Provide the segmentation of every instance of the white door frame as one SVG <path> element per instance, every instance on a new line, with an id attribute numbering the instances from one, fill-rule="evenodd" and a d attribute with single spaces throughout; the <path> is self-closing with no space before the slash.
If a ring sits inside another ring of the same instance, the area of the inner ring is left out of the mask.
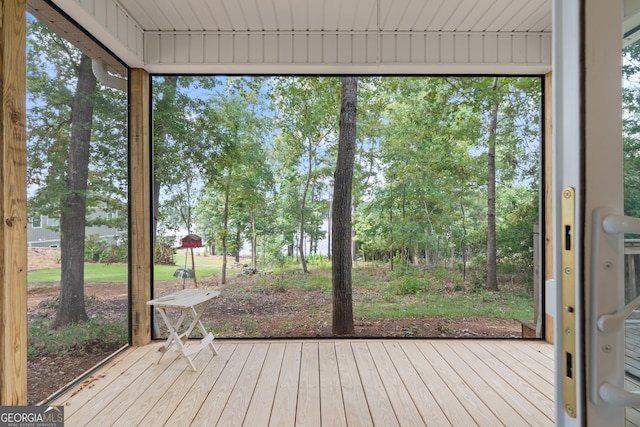
<path id="1" fill-rule="evenodd" d="M 594 299 L 601 300 L 593 286 L 592 276 L 599 274 L 605 264 L 592 260 L 592 213 L 602 206 L 623 213 L 623 185 L 621 67 L 623 0 L 554 0 L 553 108 L 554 120 L 554 231 L 556 298 L 555 334 L 556 340 L 556 423 L 563 426 L 594 425 L 624 426 L 624 409 L 598 401 L 592 393 L 597 384 L 595 372 L 624 380 L 624 344 L 620 336 L 614 333 L 610 338 L 614 348 L 612 354 L 607 347 L 608 359 L 594 358 L 594 352 L 605 350 L 591 346 L 602 341 L 595 328 Z M 616 245 L 600 252 L 600 257 L 607 259 L 606 266 L 611 282 L 606 284 L 614 307 L 601 304 L 600 310 L 615 311 L 624 299 L 624 288 L 619 278 L 624 277 L 620 270 L 623 253 Z M 569 221 L 562 213 L 563 197 L 570 197 L 576 212 Z M 566 257 L 568 244 L 572 248 L 569 265 Z M 573 301 L 567 298 L 567 294 L 574 297 Z"/>

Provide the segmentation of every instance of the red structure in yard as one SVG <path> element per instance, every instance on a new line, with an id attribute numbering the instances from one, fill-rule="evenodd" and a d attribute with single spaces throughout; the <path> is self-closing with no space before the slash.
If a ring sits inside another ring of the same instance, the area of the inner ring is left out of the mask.
<path id="1" fill-rule="evenodd" d="M 198 248 L 203 246 L 202 243 L 202 238 L 195 234 L 189 234 L 181 240 L 181 244 L 180 248 Z"/>

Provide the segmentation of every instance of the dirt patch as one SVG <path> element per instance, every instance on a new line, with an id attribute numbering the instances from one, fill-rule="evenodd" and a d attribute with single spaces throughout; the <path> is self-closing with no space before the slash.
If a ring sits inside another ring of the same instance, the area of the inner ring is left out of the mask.
<path id="1" fill-rule="evenodd" d="M 310 338 L 331 337 L 331 294 L 320 290 L 288 289 L 263 289 L 258 293 L 248 285 L 252 277 L 230 277 L 228 284 L 221 288 L 213 278 L 200 279 L 198 287 L 221 290 L 225 298 L 213 299 L 203 316 L 204 323 L 218 333 L 216 337 L 250 338 L 254 337 L 273 338 L 289 337 Z M 425 337 L 516 338 L 521 336 L 521 325 L 515 321 L 472 317 L 466 318 L 446 318 L 430 317 L 372 320 L 360 318 L 355 317 L 356 337 L 386 337 L 409 338 Z M 40 402 L 81 375 L 117 350 L 121 345 L 105 346 L 99 342 L 66 354 L 50 355 L 30 359 L 28 365 L 28 404 L 34 404 Z M 123 283 L 86 283 L 85 288 L 86 309 L 89 317 L 99 317 L 126 322 L 128 307 L 127 285 Z M 52 320 L 56 314 L 59 283 L 37 285 L 28 291 L 28 320 Z M 59 268 L 56 262 L 56 250 L 30 250 L 30 266 L 34 268 Z M 183 281 L 155 283 L 155 295 L 160 296 L 183 288 Z M 354 288 L 354 300 L 371 297 Z M 35 254 L 37 266 L 31 266 L 31 259 Z M 165 333 L 162 323 L 158 318 L 160 332 Z M 193 287 L 193 283 L 187 280 L 186 287 Z"/>

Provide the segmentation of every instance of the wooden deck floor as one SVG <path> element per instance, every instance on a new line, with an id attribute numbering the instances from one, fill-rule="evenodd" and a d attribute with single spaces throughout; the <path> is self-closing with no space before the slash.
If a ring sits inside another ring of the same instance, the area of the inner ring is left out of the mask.
<path id="1" fill-rule="evenodd" d="M 222 341 L 216 343 L 220 355 L 213 357 L 207 348 L 193 358 L 198 372 L 189 371 L 186 362 L 171 350 L 160 360 L 159 343 L 127 350 L 49 404 L 65 405 L 65 425 L 118 426 L 297 426 L 418 426 L 422 425 L 481 426 L 548 426 L 554 425 L 553 346 L 540 341 L 445 340 L 326 340 L 322 341 Z"/>

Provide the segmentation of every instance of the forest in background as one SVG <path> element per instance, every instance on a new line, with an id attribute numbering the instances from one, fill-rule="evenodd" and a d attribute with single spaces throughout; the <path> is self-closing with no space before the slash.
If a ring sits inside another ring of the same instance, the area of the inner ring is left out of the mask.
<path id="1" fill-rule="evenodd" d="M 465 270 L 471 264 L 481 270 L 486 263 L 490 198 L 495 200 L 496 261 L 506 269 L 516 269 L 530 278 L 533 264 L 533 226 L 537 222 L 540 178 L 540 79 L 518 77 L 361 77 L 358 90 L 357 129 L 352 209 L 354 231 L 352 259 L 387 262 L 392 270 L 395 265 L 446 266 Z M 212 253 L 235 255 L 244 247 L 252 247 L 253 263 L 281 264 L 293 257 L 306 270 L 305 257 L 329 256 L 331 248 L 318 243 L 329 240 L 332 182 L 337 148 L 340 105 L 340 77 L 319 76 L 271 77 L 167 77 L 153 77 L 154 117 L 162 117 L 162 124 L 154 128 L 155 185 L 158 192 L 158 241 L 174 244 L 175 234 L 193 232 L 204 237 Z M 178 112 L 167 117 L 167 105 L 175 106 Z"/>
<path id="2" fill-rule="evenodd" d="M 387 268 L 443 266 L 461 271 L 466 282 L 468 268 L 473 268 L 475 278 L 484 276 L 486 289 L 498 290 L 496 270 L 518 272 L 530 288 L 533 265 L 533 226 L 538 220 L 540 175 L 541 79 L 528 77 L 391 77 L 367 76 L 359 78 L 354 176 L 351 206 L 353 229 L 352 259 L 389 264 Z M 340 76 L 153 76 L 152 81 L 153 110 L 154 236 L 157 255 L 176 244 L 176 238 L 192 232 L 202 236 L 210 251 L 224 256 L 221 283 L 226 282 L 227 256 L 237 256 L 243 246 L 251 249 L 251 269 L 295 263 L 308 274 L 307 259 L 330 257 L 329 230 L 340 111 Z M 100 83 L 92 72 L 92 60 L 35 21 L 30 20 L 28 43 L 28 154 L 29 216 L 34 219 L 43 214 L 60 221 L 53 228 L 61 233 L 61 308 L 55 325 L 87 319 L 83 304 L 84 268 L 81 260 L 96 260 L 91 251 L 98 245 L 110 263 L 128 259 L 127 227 L 128 182 L 127 93 Z M 86 234 L 82 225 L 105 225 L 125 231 L 116 243 L 107 247 Z"/>

